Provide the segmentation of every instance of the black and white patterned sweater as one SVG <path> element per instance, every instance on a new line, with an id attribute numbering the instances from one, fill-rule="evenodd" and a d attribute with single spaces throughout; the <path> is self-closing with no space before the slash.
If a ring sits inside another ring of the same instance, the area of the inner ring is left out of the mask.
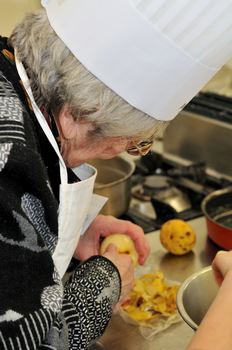
<path id="1" fill-rule="evenodd" d="M 93 257 L 79 265 L 75 270 L 70 280 L 63 286 L 54 266 L 52 256 L 57 240 L 57 215 L 58 203 L 54 194 L 52 181 L 46 166 L 53 155 L 41 132 L 19 79 L 15 65 L 12 48 L 8 47 L 6 39 L 0 36 L 0 346 L 0 350 L 23 349 L 29 350 L 38 349 L 62 350 L 71 349 L 84 349 L 103 333 L 112 314 L 112 309 L 119 299 L 120 291 L 120 278 L 117 268 L 108 260 L 99 256 Z"/>

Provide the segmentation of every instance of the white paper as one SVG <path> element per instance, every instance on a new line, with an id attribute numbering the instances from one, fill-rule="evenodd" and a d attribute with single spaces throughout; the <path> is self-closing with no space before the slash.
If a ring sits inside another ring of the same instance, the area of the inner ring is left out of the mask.
<path id="1" fill-rule="evenodd" d="M 93 194 L 92 199 L 89 210 L 84 223 L 80 232 L 80 235 L 84 234 L 92 222 L 101 210 L 109 198 L 95 194 Z"/>

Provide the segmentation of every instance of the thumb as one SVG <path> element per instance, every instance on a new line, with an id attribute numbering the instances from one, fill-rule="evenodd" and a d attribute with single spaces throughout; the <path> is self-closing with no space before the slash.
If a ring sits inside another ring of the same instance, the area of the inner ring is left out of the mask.
<path id="1" fill-rule="evenodd" d="M 105 251 L 105 253 L 112 253 L 117 254 L 118 252 L 117 247 L 113 244 L 112 243 L 108 245 Z"/>

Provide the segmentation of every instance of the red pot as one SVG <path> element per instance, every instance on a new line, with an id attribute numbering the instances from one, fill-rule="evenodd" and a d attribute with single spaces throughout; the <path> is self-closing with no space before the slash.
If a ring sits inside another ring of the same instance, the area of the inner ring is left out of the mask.
<path id="1" fill-rule="evenodd" d="M 228 250 L 232 250 L 232 188 L 225 188 L 227 189 L 218 190 L 213 192 L 206 196 L 202 203 L 202 210 L 205 216 L 207 225 L 208 235 L 210 239 L 223 249 Z"/>

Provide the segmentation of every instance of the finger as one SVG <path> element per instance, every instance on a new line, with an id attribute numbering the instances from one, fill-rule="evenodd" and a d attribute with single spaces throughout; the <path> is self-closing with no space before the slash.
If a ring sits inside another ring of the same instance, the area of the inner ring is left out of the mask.
<path id="1" fill-rule="evenodd" d="M 213 270 L 214 276 L 214 277 L 216 281 L 219 286 L 222 284 L 224 278 L 223 277 L 223 276 L 219 270 L 214 268 Z"/>
<path id="2" fill-rule="evenodd" d="M 130 236 L 135 243 L 137 243 L 144 235 L 144 233 L 141 227 L 127 220 L 123 220 L 115 218 L 111 216 L 107 216 L 109 217 L 105 217 L 104 226 L 104 230 L 102 230 L 102 236 L 105 237 L 110 235 L 116 233 L 126 234 Z"/>
<path id="3" fill-rule="evenodd" d="M 122 253 L 120 253 L 121 258 L 123 258 L 123 265 L 126 266 L 127 266 L 127 267 L 130 272 L 130 273 L 134 273 L 134 264 L 132 259 L 130 255 Z"/>
<path id="4" fill-rule="evenodd" d="M 120 310 L 120 303 L 118 302 L 115 306 L 113 310 L 113 315 L 117 314 Z"/>
<path id="5" fill-rule="evenodd" d="M 145 238 L 143 229 L 139 226 L 129 221 L 116 219 L 117 221 L 113 227 L 115 232 L 116 229 L 120 233 L 128 235 L 133 241 L 140 258 L 143 259 L 148 255 L 150 250 L 147 242 Z"/>
<path id="6" fill-rule="evenodd" d="M 134 243 L 139 256 L 138 261 L 140 265 L 143 265 L 148 257 L 150 253 L 150 246 L 147 241 L 144 235 L 144 232 L 138 233 L 138 231 L 128 231 L 128 234 L 132 239 Z"/>
<path id="7" fill-rule="evenodd" d="M 115 218 L 111 216 L 105 217 L 104 218 L 104 230 L 102 230 L 102 234 L 100 234 L 104 237 L 108 236 L 114 233 L 120 233 L 128 235 L 133 240 L 134 244 L 139 256 L 139 264 L 143 265 L 147 258 L 150 252 L 150 248 L 149 245 L 144 236 L 144 232 L 141 227 L 131 222 L 126 220 L 122 220 Z"/>
<path id="8" fill-rule="evenodd" d="M 140 255 L 139 256 L 139 263 L 140 265 L 144 265 L 144 264 L 148 257 L 150 253 L 151 249 L 150 245 L 149 244 L 145 238 L 145 242 L 144 253 Z"/>
<path id="9" fill-rule="evenodd" d="M 110 243 L 106 248 L 105 253 L 110 253 L 116 255 L 114 254 L 118 254 L 118 252 L 117 248 L 114 244 Z"/>
<path id="10" fill-rule="evenodd" d="M 217 280 L 218 278 L 223 280 L 224 277 L 227 272 L 227 271 L 232 263 L 231 259 L 229 259 L 228 252 L 223 251 L 219 251 L 216 255 L 212 263 L 212 267 L 216 278 Z M 221 278 L 219 277 L 221 274 Z"/>

